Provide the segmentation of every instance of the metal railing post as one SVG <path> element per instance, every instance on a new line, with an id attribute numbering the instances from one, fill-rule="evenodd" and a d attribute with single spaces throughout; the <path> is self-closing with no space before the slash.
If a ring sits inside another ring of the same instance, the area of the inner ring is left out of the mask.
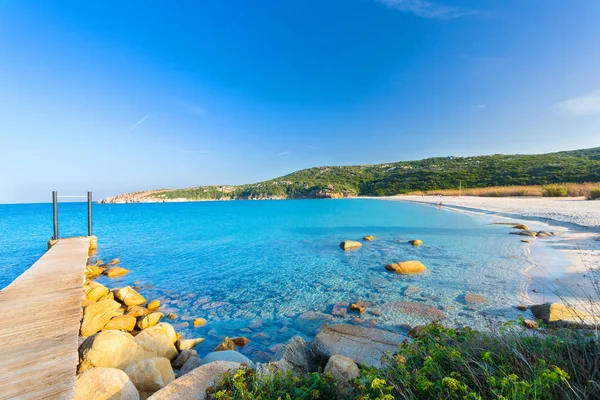
<path id="1" fill-rule="evenodd" d="M 52 193 L 53 211 L 53 215 L 54 233 L 53 240 L 58 240 L 59 237 L 58 232 L 58 198 L 57 191 L 53 191 Z"/>
<path id="2" fill-rule="evenodd" d="M 88 190 L 87 194 L 88 208 L 88 236 L 92 236 L 93 235 L 92 230 L 92 192 Z"/>

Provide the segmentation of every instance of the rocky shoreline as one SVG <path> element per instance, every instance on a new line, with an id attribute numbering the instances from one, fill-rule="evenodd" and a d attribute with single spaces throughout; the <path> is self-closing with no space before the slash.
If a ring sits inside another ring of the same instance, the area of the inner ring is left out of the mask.
<path id="1" fill-rule="evenodd" d="M 361 300 L 336 304 L 330 315 L 307 312 L 297 318 L 313 322 L 316 335 L 310 344 L 300 336 L 293 337 L 285 344 L 279 344 L 270 361 L 262 363 L 253 361 L 236 350 L 251 342 L 247 337 L 223 337 L 221 342 L 215 349 L 201 349 L 204 337 L 183 338 L 169 322 L 179 318 L 175 313 L 162 314 L 160 299 L 148 301 L 135 287 L 109 288 L 95 281 L 98 276 L 115 277 L 126 275 L 129 271 L 121 266 L 118 258 L 106 263 L 99 260 L 87 266 L 84 285 L 83 312 L 80 334 L 78 375 L 75 390 L 75 399 L 189 399 L 207 399 L 206 390 L 218 383 L 224 373 L 242 368 L 251 368 L 262 374 L 287 373 L 305 375 L 315 372 L 329 372 L 338 382 L 338 389 L 342 395 L 351 389 L 349 381 L 357 377 L 361 367 L 379 367 L 383 356 L 394 354 L 401 343 L 419 336 L 423 326 L 405 327 L 406 334 L 375 328 L 376 320 L 370 320 L 369 326 L 362 326 L 361 316 L 365 311 L 376 317 L 382 312 L 371 308 L 369 303 Z M 559 303 L 516 307 L 522 311 L 530 309 L 534 316 L 545 323 L 555 325 L 581 326 L 590 316 Z M 393 307 L 394 312 L 421 313 L 433 321 L 445 319 L 442 310 L 420 303 L 396 302 L 386 307 Z M 405 274 L 419 274 L 428 269 L 418 261 L 412 260 L 387 265 L 386 269 L 392 273 Z M 349 324 L 329 324 L 338 316 L 345 316 L 350 312 L 358 314 Z M 467 292 L 464 296 L 465 303 L 475 304 L 487 301 L 483 296 Z M 360 251 L 361 242 L 345 241 L 339 245 L 345 251 Z M 524 326 L 531 329 L 540 328 L 537 320 L 523 320 Z M 200 316 L 192 321 L 195 328 L 210 323 Z M 413 240 L 409 243 L 418 248 L 424 243 L 419 240 Z M 373 241 L 373 236 L 364 236 L 363 241 Z M 520 232 L 528 232 L 525 226 L 518 226 Z"/>

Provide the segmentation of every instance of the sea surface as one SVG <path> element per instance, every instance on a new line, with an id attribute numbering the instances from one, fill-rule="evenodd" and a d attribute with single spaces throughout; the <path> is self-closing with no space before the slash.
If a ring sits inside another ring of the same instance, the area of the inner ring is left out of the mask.
<path id="1" fill-rule="evenodd" d="M 147 299 L 161 299 L 163 313 L 173 312 L 179 315 L 172 323 L 185 337 L 204 337 L 208 340 L 197 348 L 200 354 L 211 351 L 224 336 L 247 336 L 252 342 L 241 350 L 256 361 L 267 360 L 277 349 L 277 345 L 298 334 L 310 340 L 322 323 L 349 322 L 399 331 L 443 316 L 446 324 L 484 327 L 492 321 L 514 319 L 519 314 L 514 308 L 526 279 L 520 272 L 531 263 L 520 236 L 510 235 L 511 227 L 490 224 L 490 219 L 424 205 L 367 199 L 343 199 L 339 200 L 237 201 L 185 203 L 93 205 L 94 233 L 98 238 L 99 248 L 97 257 L 105 261 L 119 257 L 122 266 L 132 271 L 118 279 L 99 278 L 109 288 L 135 285 Z M 7 285 L 41 256 L 52 233 L 52 208 L 50 204 L 0 205 L 0 288 Z M 64 237 L 87 234 L 86 203 L 62 203 L 59 209 L 60 235 Z M 423 275 L 403 276 L 386 271 L 386 263 L 418 259 L 429 268 Z M 331 316 L 333 305 L 359 300 L 371 303 L 362 315 L 348 311 L 346 316 Z M 340 242 L 349 239 L 363 242 L 361 250 L 341 251 Z M 467 292 L 484 296 L 484 303 L 466 303 L 464 297 Z M 207 318 L 208 325 L 195 329 L 190 322 L 197 317 Z M 406 242 L 419 238 L 425 242 L 421 247 L 414 247 Z M 366 235 L 376 236 L 370 243 L 361 239 Z"/>

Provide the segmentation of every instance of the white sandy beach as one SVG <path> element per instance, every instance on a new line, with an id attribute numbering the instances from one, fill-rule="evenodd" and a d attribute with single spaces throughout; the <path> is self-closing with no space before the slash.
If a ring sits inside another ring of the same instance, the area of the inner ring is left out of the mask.
<path id="1" fill-rule="evenodd" d="M 465 196 L 461 197 L 435 196 L 394 196 L 386 199 L 428 203 L 434 204 L 440 201 L 446 206 L 454 206 L 502 213 L 526 217 L 543 218 L 561 222 L 571 223 L 587 227 L 600 227 L 600 201 L 589 201 L 584 198 L 556 198 L 534 197 L 473 197 Z"/>
<path id="2" fill-rule="evenodd" d="M 552 248 L 558 251 L 568 261 L 560 271 L 549 269 L 543 258 L 532 260 L 535 265 L 522 271 L 532 282 L 524 289 L 523 297 L 527 302 L 562 301 L 596 315 L 600 309 L 596 291 L 600 269 L 600 201 L 589 201 L 583 198 L 506 197 L 498 198 L 489 197 L 409 196 L 393 196 L 384 199 L 394 201 L 406 201 L 429 204 L 434 206 L 441 201 L 443 208 L 476 213 L 499 213 L 497 221 L 502 221 L 506 217 L 515 222 L 527 222 L 528 217 L 534 220 L 542 219 L 550 225 L 549 229 L 561 231 L 558 241 L 552 241 Z M 535 241 L 525 249 L 530 255 L 535 253 Z M 554 221 L 564 224 L 576 224 L 568 227 L 553 227 Z"/>

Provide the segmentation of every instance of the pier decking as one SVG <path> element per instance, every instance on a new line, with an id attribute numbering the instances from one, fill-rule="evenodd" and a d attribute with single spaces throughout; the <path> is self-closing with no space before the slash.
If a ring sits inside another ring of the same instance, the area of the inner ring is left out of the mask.
<path id="1" fill-rule="evenodd" d="M 90 237 L 61 239 L 31 267 L 8 286 L 0 292 L 0 399 L 73 399 L 78 355 L 77 351 L 80 321 L 82 316 L 81 304 L 83 293 L 84 274 L 90 245 Z"/>

